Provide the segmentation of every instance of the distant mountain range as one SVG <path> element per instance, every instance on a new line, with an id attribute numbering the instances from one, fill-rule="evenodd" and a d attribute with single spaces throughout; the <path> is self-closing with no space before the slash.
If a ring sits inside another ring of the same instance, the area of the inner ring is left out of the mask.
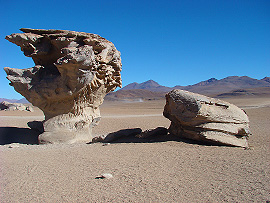
<path id="1" fill-rule="evenodd" d="M 194 85 L 186 86 L 185 87 L 177 86 L 175 88 L 183 89 L 189 91 L 197 93 L 199 93 L 207 95 L 215 95 L 230 92 L 235 90 L 244 89 L 254 88 L 263 87 L 270 87 L 269 77 L 266 77 L 260 80 L 255 79 L 245 76 L 240 76 L 242 77 L 236 76 L 231 76 L 220 80 L 218 80 L 214 78 L 208 79 L 210 80 L 203 81 Z"/>
<path id="2" fill-rule="evenodd" d="M 209 79 L 205 81 L 200 82 L 196 84 L 187 86 L 180 86 L 168 87 L 159 85 L 156 81 L 151 80 L 141 83 L 137 83 L 135 82 L 127 85 L 118 91 L 114 92 L 108 94 L 105 99 L 110 100 L 116 100 L 137 98 L 152 99 L 157 99 L 164 98 L 165 94 L 173 89 L 180 89 L 205 95 L 215 97 L 220 97 L 240 95 L 251 94 L 256 94 L 257 91 L 259 95 L 260 94 L 266 94 L 270 93 L 270 77 L 266 77 L 260 80 L 252 78 L 245 76 L 230 76 L 219 80 L 215 78 Z"/>
<path id="3" fill-rule="evenodd" d="M 127 85 L 121 89 L 115 92 L 112 92 L 106 95 L 105 100 L 123 100 L 146 99 L 150 100 L 153 99 L 159 99 L 164 98 L 165 94 L 173 89 L 180 89 L 189 91 L 213 97 L 228 97 L 246 95 L 270 95 L 270 77 L 266 77 L 260 80 L 252 78 L 245 76 L 230 76 L 219 80 L 215 78 L 211 78 L 193 85 L 168 87 L 160 85 L 155 81 L 151 80 L 141 83 L 137 83 L 135 82 Z M 24 98 L 19 100 L 0 98 L 0 102 L 5 101 L 20 103 L 30 103 Z"/>
<path id="4" fill-rule="evenodd" d="M 12 99 L 0 98 L 0 102 L 5 101 L 7 101 L 13 103 L 22 103 L 25 104 L 30 102 L 28 101 L 24 98 L 18 100 L 16 99 Z"/>

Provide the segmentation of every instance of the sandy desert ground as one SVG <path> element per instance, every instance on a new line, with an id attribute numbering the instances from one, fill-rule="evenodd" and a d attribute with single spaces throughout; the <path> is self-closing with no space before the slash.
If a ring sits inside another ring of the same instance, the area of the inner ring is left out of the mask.
<path id="1" fill-rule="evenodd" d="M 8 143 L 15 142 L 34 144 L 37 140 L 37 134 L 27 128 L 27 121 L 42 120 L 44 115 L 37 108 L 35 112 L 0 112 L 0 197 L 1 202 L 266 202 L 270 200 L 270 98 L 252 98 L 242 98 L 224 99 L 241 107 L 246 111 L 250 119 L 250 124 L 253 135 L 249 141 L 251 149 L 245 150 L 241 148 L 221 146 L 210 146 L 183 140 L 174 140 L 169 138 L 147 142 L 135 143 L 129 140 L 125 140 L 105 146 L 100 143 L 91 144 L 53 145 L 30 145 L 22 144 L 11 147 Z M 130 103 L 105 102 L 101 108 L 102 119 L 100 123 L 92 132 L 97 135 L 110 133 L 118 130 L 132 128 L 139 128 L 143 130 L 160 126 L 169 127 L 170 122 L 162 116 L 165 100 Z M 113 179 L 96 179 L 101 173 L 109 173 L 113 175 Z"/>

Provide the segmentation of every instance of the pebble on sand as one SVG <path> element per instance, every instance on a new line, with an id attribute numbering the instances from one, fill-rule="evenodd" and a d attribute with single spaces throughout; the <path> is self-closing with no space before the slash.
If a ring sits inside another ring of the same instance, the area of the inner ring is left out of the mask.
<path id="1" fill-rule="evenodd" d="M 113 178 L 113 175 L 109 173 L 105 173 L 101 174 L 101 175 L 96 177 L 96 179 L 109 179 Z"/>

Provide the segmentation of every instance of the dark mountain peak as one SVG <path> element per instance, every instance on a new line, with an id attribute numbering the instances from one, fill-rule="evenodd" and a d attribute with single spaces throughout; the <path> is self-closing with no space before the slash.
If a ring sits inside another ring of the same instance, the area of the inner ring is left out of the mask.
<path id="1" fill-rule="evenodd" d="M 155 88 L 156 87 L 162 86 L 160 85 L 156 82 L 152 80 L 148 80 L 148 81 L 141 83 L 140 82 L 141 87 L 146 87 L 141 89 L 144 89 L 148 87 L 154 88 L 153 87 Z"/>
<path id="2" fill-rule="evenodd" d="M 155 81 L 153 80 L 149 80 L 142 83 L 148 83 L 160 85 Z"/>
<path id="3" fill-rule="evenodd" d="M 217 79 L 215 78 L 211 78 L 206 81 L 211 82 L 217 81 Z"/>
<path id="4" fill-rule="evenodd" d="M 134 82 L 129 84 L 122 88 L 122 90 L 140 89 L 146 89 L 161 86 L 158 83 L 152 80 L 148 80 L 148 81 L 141 83 Z"/>
<path id="5" fill-rule="evenodd" d="M 264 77 L 264 78 L 260 80 L 263 81 L 270 83 L 270 77 Z"/>
<path id="6" fill-rule="evenodd" d="M 205 81 L 200 82 L 194 85 L 191 85 L 194 86 L 196 85 L 197 86 L 202 86 L 211 85 L 217 81 L 219 81 L 215 78 L 211 78 Z"/>
<path id="7" fill-rule="evenodd" d="M 149 90 L 155 92 L 168 92 L 172 89 L 171 88 L 159 85 L 156 81 L 152 80 L 148 80 L 148 81 L 141 83 L 132 83 L 122 88 L 121 90 L 127 90 L 136 89 L 140 89 Z"/>

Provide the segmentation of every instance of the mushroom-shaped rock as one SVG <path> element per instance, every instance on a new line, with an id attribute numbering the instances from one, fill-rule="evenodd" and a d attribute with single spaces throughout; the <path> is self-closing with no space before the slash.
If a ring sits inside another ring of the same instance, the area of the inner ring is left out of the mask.
<path id="1" fill-rule="evenodd" d="M 249 130 L 249 121 L 248 117 L 244 111 L 236 106 L 227 102 L 182 90 L 174 89 L 166 95 L 166 106 L 165 104 L 163 115 L 171 121 L 171 124 L 169 130 L 170 133 L 184 138 L 200 141 L 221 144 L 233 146 L 248 147 L 247 139 L 251 134 Z"/>
<path id="2" fill-rule="evenodd" d="M 121 63 L 120 53 L 115 47 L 113 43 L 103 38 L 98 35 L 81 32 L 58 30 L 26 29 L 20 29 L 25 33 L 13 34 L 6 36 L 7 40 L 19 46 L 26 56 L 31 57 L 36 65 L 32 68 L 24 69 L 4 68 L 11 86 L 35 106 L 39 107 L 43 111 L 45 116 L 44 127 L 44 133 L 39 136 L 40 143 L 64 143 L 87 142 L 92 141 L 91 128 L 97 124 L 100 119 L 99 107 L 102 103 L 104 98 L 107 93 L 116 89 L 116 87 L 121 87 L 121 77 L 120 73 L 122 64 Z"/>

